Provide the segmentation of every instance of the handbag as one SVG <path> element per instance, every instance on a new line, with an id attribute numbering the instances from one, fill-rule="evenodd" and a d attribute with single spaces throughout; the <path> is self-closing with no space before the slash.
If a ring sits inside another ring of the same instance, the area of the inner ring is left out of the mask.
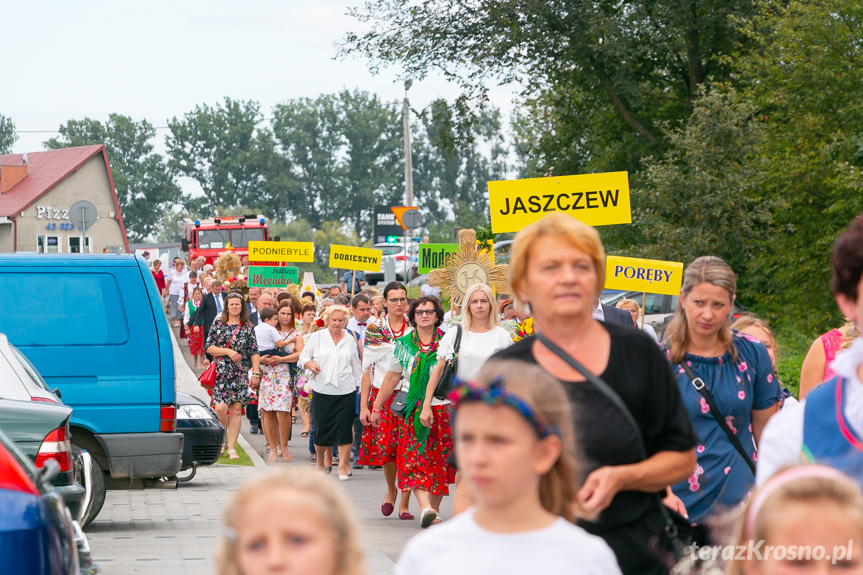
<path id="1" fill-rule="evenodd" d="M 454 387 L 458 364 L 458 357 L 460 349 L 460 345 L 462 336 L 462 325 L 458 323 L 456 336 L 454 344 L 454 353 L 452 358 L 446 361 L 443 371 L 434 391 L 433 396 L 435 398 L 445 400 Z"/>
<path id="2" fill-rule="evenodd" d="M 756 473 L 756 467 L 754 462 L 744 449 L 739 440 L 729 427 L 727 422 L 718 409 L 704 381 L 694 373 L 690 366 L 683 362 L 680 364 L 696 390 L 706 402 L 712 415 L 729 440 L 746 463 L 754 476 Z"/>
<path id="3" fill-rule="evenodd" d="M 397 417 L 404 418 L 407 411 L 407 400 L 408 394 L 407 390 L 401 390 L 394 397 L 390 407 L 391 413 Z"/>
<path id="4" fill-rule="evenodd" d="M 571 356 L 541 333 L 537 332 L 536 338 L 571 367 L 581 374 L 616 406 L 626 419 L 635 435 L 642 460 L 648 459 L 643 436 L 636 420 L 620 396 L 603 380 L 591 372 Z M 670 568 L 688 552 L 689 537 L 683 533 L 688 528 L 689 524 L 685 518 L 666 506 L 658 494 L 653 495 L 662 515 L 664 524 L 663 529 L 671 547 L 674 557 L 668 563 Z"/>
<path id="5" fill-rule="evenodd" d="M 216 365 L 218 360 L 225 356 L 218 357 L 215 357 L 204 371 L 198 378 L 200 386 L 208 390 L 212 390 L 214 387 L 216 379 Z M 229 348 L 235 336 L 239 329 L 240 325 L 238 325 L 231 337 L 228 343 Z"/>

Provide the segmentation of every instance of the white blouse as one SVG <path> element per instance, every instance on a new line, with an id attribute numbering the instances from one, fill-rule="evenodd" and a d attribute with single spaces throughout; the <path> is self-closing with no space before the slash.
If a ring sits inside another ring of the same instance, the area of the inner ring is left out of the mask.
<path id="1" fill-rule="evenodd" d="M 511 337 L 508 331 L 502 327 L 496 326 L 487 332 L 481 333 L 466 331 L 462 330 L 457 369 L 457 376 L 461 379 L 469 379 L 475 375 L 491 355 L 513 344 Z M 454 347 L 457 330 L 454 326 L 442 338 L 437 354 L 439 359 L 448 360 L 454 356 Z"/>
<path id="2" fill-rule="evenodd" d="M 339 343 L 335 344 L 328 328 L 311 334 L 298 359 L 298 366 L 302 368 L 310 360 L 316 362 L 322 370 L 312 378 L 310 383 L 314 393 L 320 393 L 326 395 L 344 395 L 355 392 L 360 383 L 361 373 L 361 362 L 357 342 L 349 333 L 345 332 Z"/>

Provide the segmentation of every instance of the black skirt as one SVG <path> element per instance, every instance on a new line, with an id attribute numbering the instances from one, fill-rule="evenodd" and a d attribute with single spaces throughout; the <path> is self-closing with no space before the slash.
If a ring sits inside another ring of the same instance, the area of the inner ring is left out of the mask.
<path id="1" fill-rule="evenodd" d="M 315 445 L 327 447 L 351 444 L 353 440 L 353 422 L 355 417 L 356 393 L 352 393 L 341 395 L 328 395 L 315 392 L 312 396 L 310 407 L 315 427 Z"/>

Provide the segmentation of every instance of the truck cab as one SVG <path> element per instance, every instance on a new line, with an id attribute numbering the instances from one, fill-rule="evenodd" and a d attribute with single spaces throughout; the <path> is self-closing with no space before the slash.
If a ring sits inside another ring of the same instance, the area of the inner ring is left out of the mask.
<path id="1" fill-rule="evenodd" d="M 219 256 L 229 249 L 241 258 L 248 255 L 248 249 L 249 241 L 270 241 L 268 222 L 266 217 L 262 215 L 244 215 L 240 216 L 225 216 L 193 220 L 189 218 L 183 219 L 183 250 L 189 254 L 189 261 L 201 256 L 205 257 L 206 262 L 214 265 Z"/>

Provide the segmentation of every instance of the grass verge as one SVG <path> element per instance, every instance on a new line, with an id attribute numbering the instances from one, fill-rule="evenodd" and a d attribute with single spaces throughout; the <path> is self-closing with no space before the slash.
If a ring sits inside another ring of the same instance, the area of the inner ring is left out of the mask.
<path id="1" fill-rule="evenodd" d="M 230 459 L 227 452 L 218 459 L 216 463 L 219 464 L 231 465 L 248 466 L 252 466 L 254 465 L 249 456 L 237 442 L 236 449 L 239 459 L 235 460 Z"/>

